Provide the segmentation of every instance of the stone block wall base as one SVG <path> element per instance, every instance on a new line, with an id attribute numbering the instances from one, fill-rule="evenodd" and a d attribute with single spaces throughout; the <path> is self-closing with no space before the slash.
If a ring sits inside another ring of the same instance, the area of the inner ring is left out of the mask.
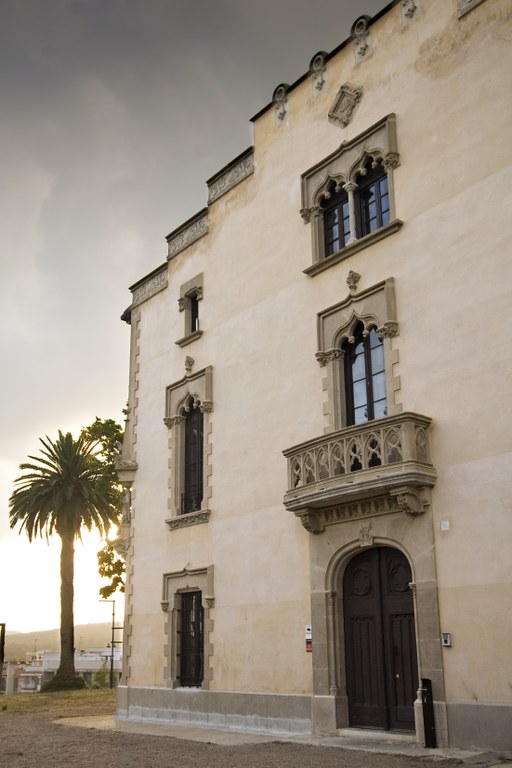
<path id="1" fill-rule="evenodd" d="M 466 703 L 451 703 L 447 705 L 448 725 L 450 737 L 450 746 L 455 747 L 485 749 L 505 753 L 512 753 L 512 705 L 502 704 L 488 704 L 475 702 L 470 704 Z"/>
<path id="2" fill-rule="evenodd" d="M 153 687 L 119 686 L 117 690 L 117 717 L 121 720 L 136 722 L 146 722 L 214 727 L 280 734 L 308 734 L 312 732 L 311 696 L 252 693 L 238 693 L 187 688 L 169 689 Z"/>

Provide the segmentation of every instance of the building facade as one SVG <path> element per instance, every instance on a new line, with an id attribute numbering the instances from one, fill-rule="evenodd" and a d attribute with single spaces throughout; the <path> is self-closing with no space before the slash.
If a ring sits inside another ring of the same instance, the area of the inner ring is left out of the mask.
<path id="1" fill-rule="evenodd" d="M 395 0 L 374 18 L 357 18 L 349 38 L 333 52 L 313 55 L 308 71 L 292 85 L 278 85 L 271 102 L 254 117 L 254 145 L 208 181 L 208 206 L 169 235 L 166 262 L 132 286 L 132 304 L 123 317 L 131 326 L 129 401 L 119 476 L 126 489 L 121 544 L 127 556 L 127 576 L 123 684 L 118 690 L 118 717 L 330 735 L 351 727 L 407 732 L 424 743 L 423 699 L 432 693 L 437 745 L 510 749 L 512 705 L 511 424 L 512 362 L 503 345 L 511 318 L 512 222 L 506 201 L 511 199 L 512 8 L 508 0 Z"/>

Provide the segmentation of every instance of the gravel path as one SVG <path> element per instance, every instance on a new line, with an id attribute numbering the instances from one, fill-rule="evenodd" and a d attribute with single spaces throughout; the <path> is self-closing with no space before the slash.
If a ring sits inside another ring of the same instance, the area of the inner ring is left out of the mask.
<path id="1" fill-rule="evenodd" d="M 461 763 L 455 760 L 419 758 L 400 755 L 380 754 L 334 748 L 277 742 L 270 742 L 227 746 L 205 742 L 190 741 L 171 737 L 103 730 L 58 724 L 50 716 L 41 714 L 19 715 L 3 714 L 0 719 L 0 768 L 431 768 L 453 768 Z"/>

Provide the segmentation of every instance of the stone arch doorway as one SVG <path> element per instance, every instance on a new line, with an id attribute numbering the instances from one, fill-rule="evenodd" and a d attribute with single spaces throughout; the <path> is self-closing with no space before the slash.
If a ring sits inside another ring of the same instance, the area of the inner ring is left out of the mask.
<path id="1" fill-rule="evenodd" d="M 402 731 L 415 731 L 414 702 L 418 685 L 418 674 L 413 596 L 410 585 L 412 581 L 411 568 L 405 555 L 397 549 L 386 545 L 366 549 L 351 558 L 340 577 L 339 594 L 343 594 L 343 625 L 349 726 Z"/>

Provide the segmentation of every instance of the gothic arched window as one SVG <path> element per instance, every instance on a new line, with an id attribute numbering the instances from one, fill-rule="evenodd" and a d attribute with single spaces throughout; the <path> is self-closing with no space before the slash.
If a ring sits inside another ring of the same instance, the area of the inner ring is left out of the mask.
<path id="1" fill-rule="evenodd" d="M 184 426 L 184 480 L 181 504 L 181 513 L 200 511 L 203 497 L 203 414 L 198 403 L 190 398 L 187 403 L 184 415 L 185 419 Z"/>
<path id="2" fill-rule="evenodd" d="M 356 326 L 353 338 L 345 341 L 342 347 L 344 352 L 343 361 L 345 384 L 346 408 L 347 425 L 358 424 L 387 416 L 386 379 L 385 374 L 383 342 L 379 337 L 375 328 L 365 332 L 364 325 L 360 323 Z"/>

